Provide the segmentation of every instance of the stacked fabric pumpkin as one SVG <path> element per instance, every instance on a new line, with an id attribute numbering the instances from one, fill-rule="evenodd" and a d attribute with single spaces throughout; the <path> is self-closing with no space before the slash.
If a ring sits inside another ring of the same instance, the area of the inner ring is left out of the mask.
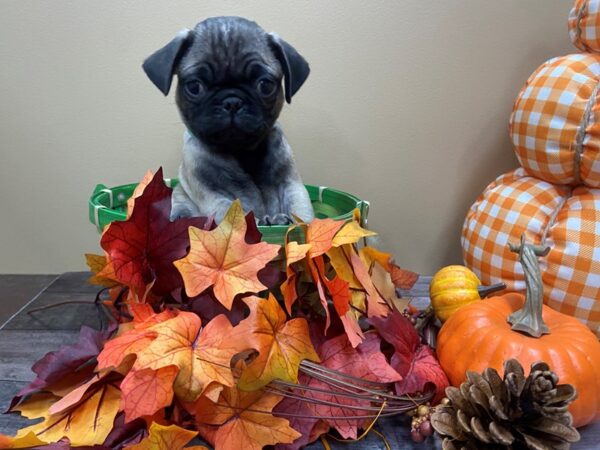
<path id="1" fill-rule="evenodd" d="M 577 0 L 569 16 L 569 32 L 572 42 L 583 52 L 551 59 L 540 66 L 529 78 L 516 99 L 510 121 L 510 135 L 521 167 L 499 177 L 487 187 L 468 212 L 462 232 L 462 246 L 465 263 L 486 284 L 504 281 L 510 290 L 525 291 L 523 271 L 508 248 L 508 242 L 516 242 L 524 232 L 530 241 L 551 247 L 549 254 L 540 260 L 545 303 L 556 311 L 575 316 L 600 337 L 600 0 Z"/>

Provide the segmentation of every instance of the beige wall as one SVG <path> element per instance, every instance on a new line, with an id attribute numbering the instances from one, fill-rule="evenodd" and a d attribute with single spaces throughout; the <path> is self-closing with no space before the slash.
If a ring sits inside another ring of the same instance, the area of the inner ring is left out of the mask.
<path id="1" fill-rule="evenodd" d="M 290 41 L 311 63 L 312 74 L 291 105 L 283 110 L 282 121 L 306 183 L 334 186 L 372 201 L 370 228 L 380 232 L 384 248 L 393 251 L 401 265 L 429 274 L 444 264 L 461 262 L 459 235 L 465 211 L 483 188 L 499 174 L 516 166 L 506 129 L 513 100 L 529 74 L 545 59 L 573 51 L 565 29 L 570 0 L 517 0 L 261 1 L 166 1 L 2 0 L 0 6 L 0 273 L 39 272 L 53 273 L 84 269 L 83 253 L 98 251 L 98 236 L 87 220 L 87 200 L 96 182 L 113 185 L 139 180 L 147 169 L 164 165 L 167 175 L 175 176 L 179 160 L 182 129 L 172 97 L 164 98 L 145 77 L 139 65 L 146 56 L 168 41 L 178 30 L 208 16 L 236 14 L 251 18 Z"/>

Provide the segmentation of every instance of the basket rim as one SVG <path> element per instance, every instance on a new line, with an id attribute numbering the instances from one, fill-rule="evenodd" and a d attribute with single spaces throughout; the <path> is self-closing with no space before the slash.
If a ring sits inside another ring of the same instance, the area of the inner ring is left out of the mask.
<path id="1" fill-rule="evenodd" d="M 101 223 L 107 219 L 111 222 L 115 220 L 124 220 L 125 216 L 123 212 L 114 210 L 114 206 L 123 206 L 127 200 L 117 203 L 113 197 L 114 191 L 133 190 L 138 183 L 128 183 L 110 187 L 108 187 L 103 184 L 97 184 L 94 190 L 88 201 L 89 209 L 89 220 L 101 233 L 102 229 Z M 363 200 L 352 194 L 331 187 L 307 184 L 304 184 L 311 198 L 311 202 L 318 202 L 323 203 L 323 195 L 330 195 L 339 196 L 349 201 L 354 202 L 354 209 L 357 208 L 361 211 L 361 219 L 365 227 L 370 204 L 367 200 Z M 262 234 L 268 234 L 285 233 L 290 225 L 280 225 L 262 226 L 257 226 Z M 352 211 L 330 218 L 336 220 L 346 220 L 351 218 Z M 165 184 L 170 187 L 174 187 L 178 182 L 178 178 L 165 178 Z M 101 200 L 105 196 L 109 197 L 109 207 Z"/>

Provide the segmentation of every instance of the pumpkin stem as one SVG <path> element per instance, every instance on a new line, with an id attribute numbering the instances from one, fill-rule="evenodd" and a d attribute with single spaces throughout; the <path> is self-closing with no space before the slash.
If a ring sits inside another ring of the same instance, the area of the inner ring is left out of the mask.
<path id="1" fill-rule="evenodd" d="M 506 289 L 506 284 L 501 282 L 500 283 L 496 283 L 488 286 L 481 285 L 477 287 L 478 293 L 481 299 L 487 297 L 493 293 Z"/>
<path id="2" fill-rule="evenodd" d="M 543 292 L 541 274 L 537 257 L 547 255 L 551 247 L 531 244 L 526 242 L 525 234 L 522 234 L 520 245 L 508 243 L 511 251 L 519 254 L 519 260 L 523 267 L 525 277 L 526 289 L 525 305 L 519 310 L 510 315 L 507 320 L 512 326 L 512 330 L 523 332 L 534 337 L 539 337 L 550 332 L 542 317 L 543 297 Z"/>

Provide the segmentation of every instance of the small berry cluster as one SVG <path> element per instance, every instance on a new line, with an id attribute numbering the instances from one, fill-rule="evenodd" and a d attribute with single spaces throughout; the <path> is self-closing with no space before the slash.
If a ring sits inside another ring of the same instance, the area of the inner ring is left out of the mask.
<path id="1" fill-rule="evenodd" d="M 429 405 L 421 405 L 412 412 L 411 433 L 411 437 L 414 442 L 418 443 L 422 442 L 434 432 L 430 421 L 431 409 Z"/>

